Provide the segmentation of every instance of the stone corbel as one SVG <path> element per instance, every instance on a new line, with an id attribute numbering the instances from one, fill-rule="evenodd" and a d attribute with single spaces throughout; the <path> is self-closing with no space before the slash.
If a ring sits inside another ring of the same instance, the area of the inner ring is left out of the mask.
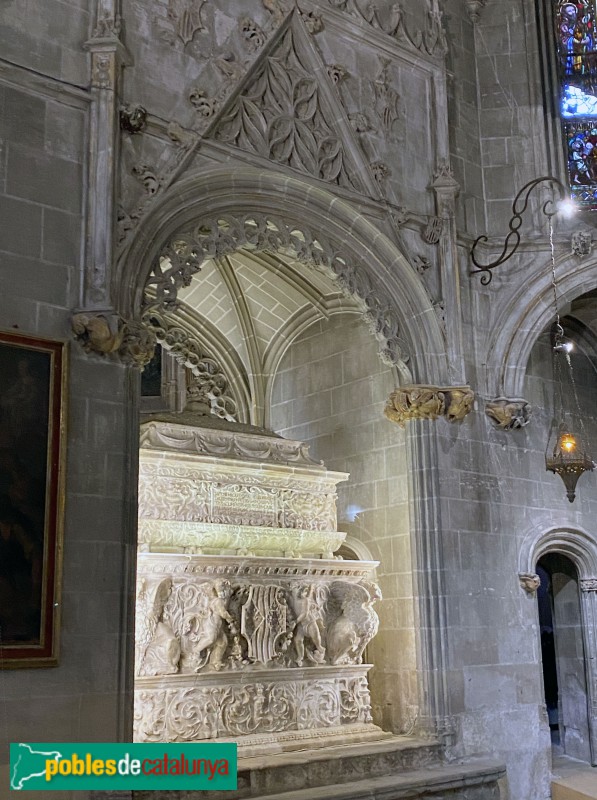
<path id="1" fill-rule="evenodd" d="M 532 573 L 518 573 L 521 588 L 529 595 L 534 596 L 541 583 L 539 575 Z"/>
<path id="2" fill-rule="evenodd" d="M 511 398 L 499 397 L 492 401 L 487 401 L 485 405 L 485 413 L 494 424 L 496 428 L 503 430 L 512 430 L 524 427 L 529 423 L 532 413 L 532 408 L 528 402 L 522 398 Z"/>
<path id="3" fill-rule="evenodd" d="M 590 578 L 580 579 L 580 587 L 582 592 L 586 593 L 593 592 L 597 592 L 597 578 L 594 577 Z"/>
<path id="4" fill-rule="evenodd" d="M 465 0 L 470 19 L 475 24 L 479 21 L 481 12 L 486 4 L 487 0 Z"/>
<path id="5" fill-rule="evenodd" d="M 473 407 L 474 393 L 468 386 L 452 387 L 439 387 L 424 385 L 413 385 L 397 388 L 390 396 L 384 409 L 385 416 L 392 421 L 403 427 L 408 420 L 417 419 L 436 419 L 441 416 L 452 422 L 463 420 Z"/>
<path id="6" fill-rule="evenodd" d="M 93 353 L 104 357 L 108 356 L 142 370 L 153 356 L 156 343 L 156 336 L 152 329 L 143 323 L 136 320 L 125 320 L 113 311 L 89 312 L 82 311 L 73 315 L 71 322 L 72 329 L 76 339 L 87 353 Z"/>

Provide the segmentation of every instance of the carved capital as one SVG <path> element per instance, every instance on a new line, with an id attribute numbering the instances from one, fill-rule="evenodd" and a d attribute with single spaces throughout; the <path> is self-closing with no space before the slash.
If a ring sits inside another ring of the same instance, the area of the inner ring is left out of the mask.
<path id="1" fill-rule="evenodd" d="M 74 314 L 71 323 L 72 329 L 76 339 L 87 353 L 94 353 L 101 356 L 113 356 L 124 363 L 133 365 L 141 369 L 153 358 L 156 341 L 155 333 L 143 323 L 135 320 L 125 321 L 116 313 L 109 311 L 99 312 L 81 312 Z"/>
<path id="2" fill-rule="evenodd" d="M 532 408 L 528 402 L 521 398 L 511 398 L 499 397 L 492 401 L 487 401 L 485 405 L 485 412 L 497 428 L 504 430 L 512 430 L 521 428 L 525 426 L 529 423 L 532 413 Z"/>
<path id="3" fill-rule="evenodd" d="M 597 578 L 593 577 L 592 578 L 580 579 L 580 585 L 581 591 L 586 593 L 593 592 L 597 592 Z"/>
<path id="4" fill-rule="evenodd" d="M 541 584 L 540 577 L 534 573 L 519 573 L 519 579 L 521 588 L 529 595 L 534 595 Z"/>
<path id="5" fill-rule="evenodd" d="M 384 413 L 387 418 L 403 427 L 408 420 L 417 419 L 435 419 L 441 415 L 451 422 L 460 421 L 472 410 L 474 399 L 474 394 L 470 387 L 440 387 L 421 385 L 414 385 L 397 388 L 390 396 L 385 406 Z"/>

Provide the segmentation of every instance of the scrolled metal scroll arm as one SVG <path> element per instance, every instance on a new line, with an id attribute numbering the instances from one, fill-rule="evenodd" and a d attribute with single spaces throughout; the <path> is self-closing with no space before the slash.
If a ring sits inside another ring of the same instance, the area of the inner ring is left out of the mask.
<path id="1" fill-rule="evenodd" d="M 542 206 L 542 212 L 550 220 L 558 211 L 558 205 L 567 198 L 568 190 L 561 181 L 552 176 L 543 176 L 527 183 L 517 194 L 512 205 L 512 216 L 509 222 L 509 231 L 505 239 L 502 251 L 498 258 L 487 264 L 480 263 L 475 256 L 475 251 L 480 242 L 487 242 L 489 238 L 485 235 L 478 236 L 471 249 L 471 260 L 477 269 L 471 270 L 471 274 L 482 273 L 481 284 L 488 285 L 492 278 L 491 270 L 507 261 L 517 250 L 521 240 L 519 231 L 524 213 L 528 207 L 530 195 L 538 184 L 549 183 L 552 187 L 552 191 L 557 198 L 548 199 Z"/>

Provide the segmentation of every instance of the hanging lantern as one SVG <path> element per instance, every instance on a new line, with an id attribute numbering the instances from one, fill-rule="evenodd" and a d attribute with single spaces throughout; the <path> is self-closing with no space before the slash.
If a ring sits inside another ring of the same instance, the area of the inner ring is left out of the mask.
<path id="1" fill-rule="evenodd" d="M 551 436 L 546 454 L 546 469 L 560 476 L 565 484 L 567 497 L 570 502 L 574 502 L 576 485 L 581 475 L 586 471 L 593 471 L 596 465 L 587 452 L 581 437 L 572 431 L 571 427 L 561 423 L 558 427 L 555 437 Z M 551 440 L 555 440 L 552 449 Z"/>

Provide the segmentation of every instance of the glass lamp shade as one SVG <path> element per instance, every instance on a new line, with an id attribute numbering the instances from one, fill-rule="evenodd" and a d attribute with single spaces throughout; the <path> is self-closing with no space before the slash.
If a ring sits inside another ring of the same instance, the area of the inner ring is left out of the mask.
<path id="1" fill-rule="evenodd" d="M 586 471 L 593 471 L 596 465 L 586 451 L 581 438 L 568 427 L 560 425 L 551 447 L 551 440 L 546 453 L 546 469 L 560 476 L 565 484 L 567 497 L 570 502 L 574 502 L 576 485 L 581 475 Z"/>

